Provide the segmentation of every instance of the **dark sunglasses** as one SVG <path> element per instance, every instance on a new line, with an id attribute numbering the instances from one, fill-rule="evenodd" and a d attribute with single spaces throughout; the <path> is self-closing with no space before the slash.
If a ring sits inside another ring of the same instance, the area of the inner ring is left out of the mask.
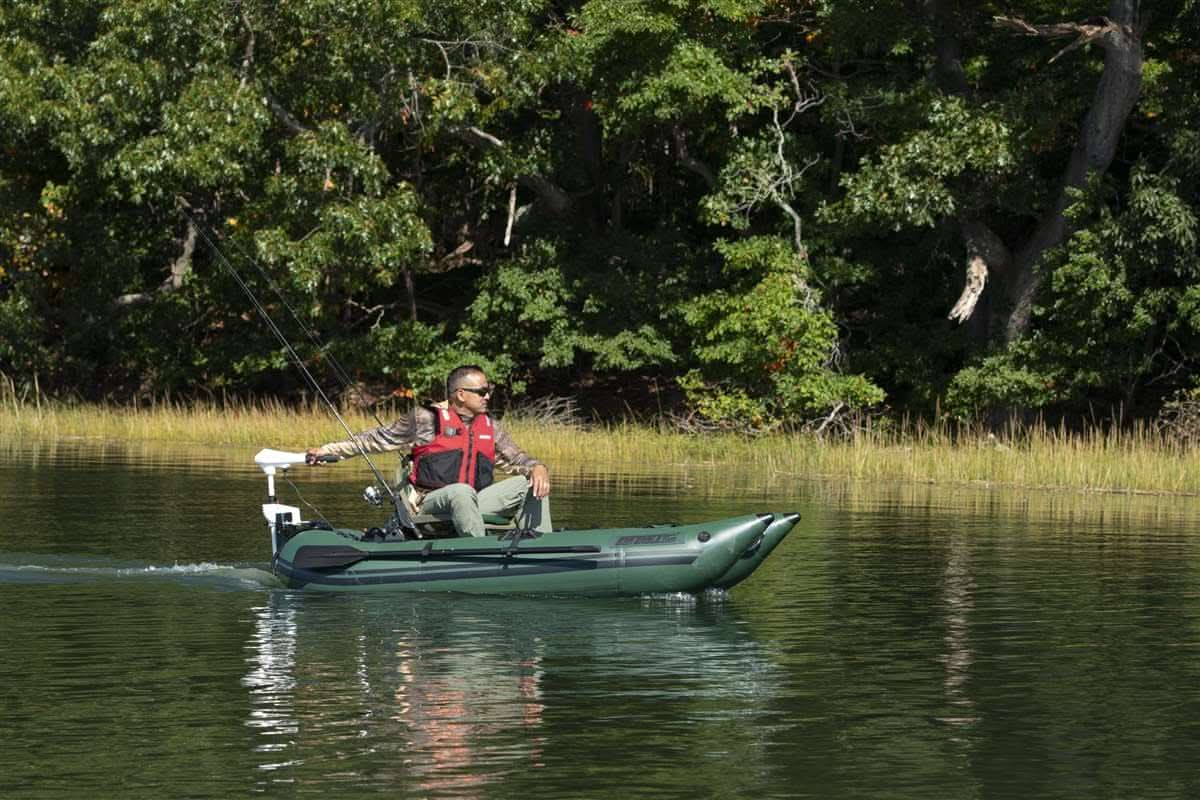
<path id="1" fill-rule="evenodd" d="M 478 388 L 466 387 L 459 387 L 459 389 L 472 393 L 480 397 L 489 397 L 493 392 L 494 387 L 489 386 L 487 387 Z"/>

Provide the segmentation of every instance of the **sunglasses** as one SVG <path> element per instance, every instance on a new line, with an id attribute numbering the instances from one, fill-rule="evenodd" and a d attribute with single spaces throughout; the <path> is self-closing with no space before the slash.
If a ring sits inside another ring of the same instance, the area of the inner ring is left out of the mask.
<path id="1" fill-rule="evenodd" d="M 460 390 L 472 393 L 480 397 L 489 397 L 493 392 L 494 387 L 488 386 L 480 388 L 464 387 L 459 387 Z"/>

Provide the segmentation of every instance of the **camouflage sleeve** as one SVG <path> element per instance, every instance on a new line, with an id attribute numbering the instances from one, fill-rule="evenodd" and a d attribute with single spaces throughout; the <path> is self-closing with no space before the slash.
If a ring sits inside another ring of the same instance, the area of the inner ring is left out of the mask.
<path id="1" fill-rule="evenodd" d="M 410 449 L 420 440 L 423 426 L 430 428 L 426 440 L 432 438 L 432 421 L 423 421 L 418 411 L 424 409 L 415 409 L 390 424 L 356 434 L 353 439 L 342 440 L 321 445 L 317 451 L 322 455 L 332 455 L 347 458 L 359 455 L 361 451 L 355 443 L 356 441 L 366 453 L 376 453 Z"/>
<path id="2" fill-rule="evenodd" d="M 542 463 L 528 454 L 516 444 L 508 434 L 499 421 L 493 418 L 497 467 L 506 472 L 524 476 L 528 476 L 534 467 L 542 465 Z"/>

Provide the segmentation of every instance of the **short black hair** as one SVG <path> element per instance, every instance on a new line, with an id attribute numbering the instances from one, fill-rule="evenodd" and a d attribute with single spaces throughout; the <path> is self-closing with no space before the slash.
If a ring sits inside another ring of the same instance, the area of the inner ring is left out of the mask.
<path id="1" fill-rule="evenodd" d="M 454 368 L 448 375 L 446 381 L 446 398 L 448 401 L 467 376 L 475 374 L 487 376 L 483 368 L 477 365 L 464 365 Z"/>

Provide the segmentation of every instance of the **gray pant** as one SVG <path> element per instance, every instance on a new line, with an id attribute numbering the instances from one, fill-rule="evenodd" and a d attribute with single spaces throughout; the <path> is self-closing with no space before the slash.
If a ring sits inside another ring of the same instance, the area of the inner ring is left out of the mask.
<path id="1" fill-rule="evenodd" d="M 433 491 L 425 496 L 420 509 L 423 514 L 449 514 L 459 535 L 485 536 L 482 514 L 497 514 L 507 516 L 519 511 L 515 521 L 519 528 L 532 528 L 544 533 L 552 532 L 548 498 L 536 499 L 530 490 L 528 478 L 521 476 L 515 476 L 491 485 L 478 492 L 466 483 L 452 484 Z"/>

